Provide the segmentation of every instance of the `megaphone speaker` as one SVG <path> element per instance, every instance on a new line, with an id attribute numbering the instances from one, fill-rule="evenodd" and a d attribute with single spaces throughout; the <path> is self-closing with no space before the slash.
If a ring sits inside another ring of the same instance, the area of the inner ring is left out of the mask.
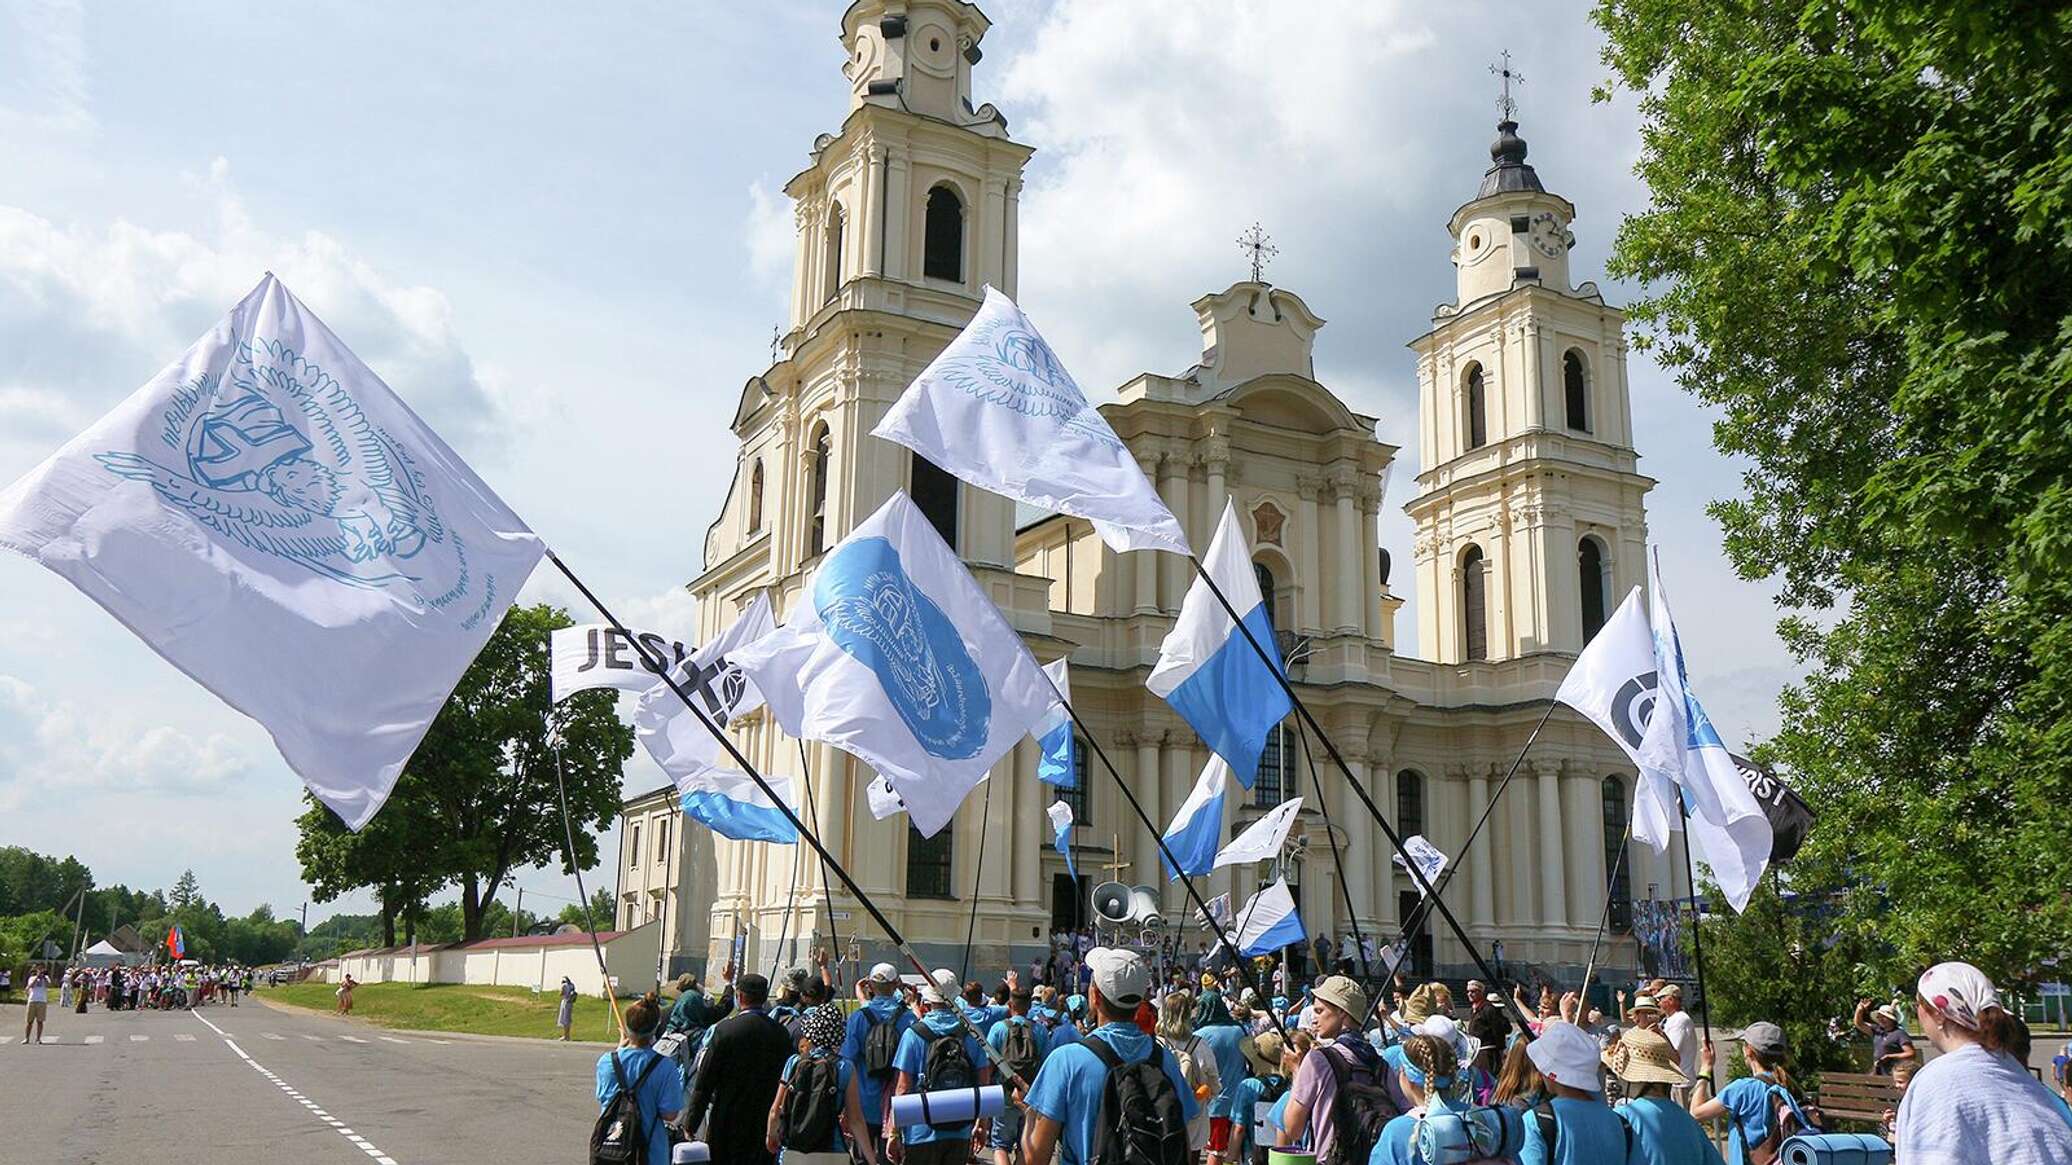
<path id="1" fill-rule="evenodd" d="M 1119 882 L 1109 881 L 1096 885 L 1091 894 L 1091 909 L 1096 919 L 1110 927 L 1119 927 L 1131 921 L 1131 888 Z"/>
<path id="2" fill-rule="evenodd" d="M 1131 888 L 1129 892 L 1129 910 L 1128 921 L 1140 926 L 1149 924 L 1161 918 L 1161 908 L 1157 892 L 1152 886 L 1139 885 Z"/>

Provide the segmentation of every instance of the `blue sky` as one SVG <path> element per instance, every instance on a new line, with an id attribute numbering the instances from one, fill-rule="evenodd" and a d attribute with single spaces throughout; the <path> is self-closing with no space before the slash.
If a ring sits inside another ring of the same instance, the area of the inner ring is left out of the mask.
<path id="1" fill-rule="evenodd" d="M 367 3 L 318 9 L 203 3 L 86 6 L 53 0 L 0 2 L 0 482 L 13 479 L 151 376 L 272 268 L 415 407 L 629 620 L 687 630 L 703 532 L 726 488 L 732 440 L 720 424 L 784 314 L 792 221 L 780 187 L 846 111 L 837 3 L 564 5 Z M 1584 4 L 1335 0 L 1273 5 L 1230 0 L 996 1 L 973 96 L 1000 106 L 1016 138 L 1036 147 L 1022 202 L 1022 303 L 1096 396 L 1140 370 L 1178 373 L 1199 354 L 1191 300 L 1245 275 L 1235 236 L 1259 219 L 1281 250 L 1267 274 L 1329 320 L 1317 343 L 1318 375 L 1401 446 L 1382 529 L 1397 564 L 1411 561 L 1405 502 L 1416 463 L 1414 367 L 1404 347 L 1453 288 L 1444 223 L 1486 167 L 1496 86 L 1486 67 L 1507 46 L 1525 77 L 1519 116 L 1543 181 L 1578 204 L 1576 279 L 1599 278 L 1618 218 L 1643 206 L 1632 102 L 1590 103 L 1604 72 Z M 261 732 L 176 673 L 65 583 L 23 560 L 0 555 L 0 842 L 81 855 L 103 880 L 165 886 L 187 866 L 225 907 L 294 909 L 306 897 L 292 853 L 300 787 Z M 1775 690 L 1795 672 L 1774 633 L 1771 588 L 1733 579 L 1703 504 L 1738 489 L 1738 469 L 1709 448 L 1710 417 L 1636 351 L 1630 372 L 1642 470 L 1660 479 L 1648 515 L 1678 601 L 1694 685 L 1730 742 L 1773 730 Z M 534 870 L 528 893 L 574 895 L 562 877 Z M 581 604 L 541 574 L 526 596 Z M 1397 624 L 1406 653 L 1416 638 L 1414 606 Z M 642 760 L 628 786 L 659 783 Z"/>

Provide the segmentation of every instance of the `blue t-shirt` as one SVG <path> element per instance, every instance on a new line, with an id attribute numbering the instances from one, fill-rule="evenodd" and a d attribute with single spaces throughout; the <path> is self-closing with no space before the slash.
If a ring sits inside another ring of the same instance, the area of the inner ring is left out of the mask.
<path id="1" fill-rule="evenodd" d="M 1038 1057 L 1039 1069 L 1042 1060 L 1050 1050 L 1049 1035 L 1042 1026 L 1028 1018 L 1009 1015 L 993 1024 L 987 1035 L 987 1043 L 994 1051 L 1005 1054 L 1007 1036 L 1010 1025 L 1019 1025 L 1031 1028 Z"/>
<path id="2" fill-rule="evenodd" d="M 851 1067 L 858 1082 L 861 1106 L 866 1123 L 875 1126 L 884 1122 L 884 1096 L 894 1079 L 889 1075 L 882 1079 L 872 1077 L 863 1067 L 863 1056 L 869 1029 L 876 1023 L 893 1023 L 895 1031 L 903 1034 L 914 1021 L 914 1014 L 904 1007 L 897 996 L 879 996 L 872 998 L 848 1016 L 840 1054 Z"/>
<path id="3" fill-rule="evenodd" d="M 1110 1023 L 1093 1030 L 1084 1040 L 1053 1049 L 1033 1083 L 1026 1104 L 1035 1115 L 1060 1122 L 1061 1165 L 1083 1165 L 1091 1159 L 1107 1073 L 1106 1066 L 1094 1050 L 1085 1046 L 1086 1040 L 1101 1039 L 1125 1062 L 1140 1061 L 1155 1053 L 1162 1058 L 1164 1069 L 1182 1104 L 1184 1116 L 1190 1121 L 1201 1111 L 1190 1088 L 1183 1082 L 1176 1059 L 1155 1046 L 1152 1039 L 1131 1023 Z"/>
<path id="4" fill-rule="evenodd" d="M 987 1004 L 975 1006 L 963 1003 L 960 999 L 958 1006 L 963 1013 L 979 1031 L 988 1031 L 993 1024 L 1006 1017 L 1010 1012 L 1009 1006 L 1002 1004 Z"/>
<path id="5" fill-rule="evenodd" d="M 937 1008 L 903 1032 L 894 1063 L 896 1069 L 912 1077 L 912 1091 L 928 1092 L 934 1086 L 922 1075 L 932 1037 L 949 1035 L 963 1031 L 963 1024 L 953 1015 Z M 903 1142 L 911 1146 L 941 1139 L 968 1139 L 975 1122 L 968 1122 L 954 1129 L 938 1130 L 928 1124 L 918 1124 L 901 1130 Z M 980 1082 L 986 1079 L 989 1063 L 977 1040 L 965 1034 L 961 1042 Z"/>
<path id="6" fill-rule="evenodd" d="M 1581 1100 L 1557 1096 L 1551 1103 L 1558 1127 L 1557 1146 L 1552 1156 L 1541 1137 L 1539 1120 L 1531 1116 L 1524 1118 L 1524 1145 L 1518 1157 L 1520 1165 L 1602 1165 L 1606 1162 L 1621 1162 L 1627 1159 L 1626 1125 L 1601 1099 Z"/>
<path id="7" fill-rule="evenodd" d="M 1768 1138 L 1774 1100 L 1769 1090 L 1773 1082 L 1765 1077 L 1754 1076 L 1733 1080 L 1718 1092 L 1717 1099 L 1728 1109 L 1727 1158 L 1731 1165 L 1746 1165 L 1746 1145 L 1756 1145 Z M 1738 1137 L 1734 1130 L 1737 1126 L 1741 1132 Z"/>
<path id="8" fill-rule="evenodd" d="M 1665 1098 L 1651 1096 L 1631 1100 L 1614 1111 L 1633 1128 L 1635 1136 L 1634 1160 L 1654 1165 L 1723 1165 L 1722 1158 L 1702 1127 L 1684 1108 Z"/>
<path id="9" fill-rule="evenodd" d="M 1209 1113 L 1212 1118 L 1232 1118 L 1237 1087 L 1248 1077 L 1249 1067 L 1241 1046 L 1245 1029 L 1233 1023 L 1212 1025 L 1198 1029 L 1195 1033 L 1214 1053 L 1220 1077 L 1221 1090 L 1211 1101 Z"/>
<path id="10" fill-rule="evenodd" d="M 1385 1126 L 1369 1159 L 1368 1165 L 1425 1165 L 1414 1149 L 1419 1116 L 1414 1109 L 1392 1118 Z M 1510 1131 L 1505 1134 L 1507 1140 L 1515 1140 L 1516 1126 L 1520 1118 L 1516 1110 L 1501 1107 L 1496 1110 Z M 1479 1162 L 1496 1161 L 1515 1164 L 1519 1159 L 1511 1156 L 1496 1156 L 1475 1159 Z M 1602 1165 L 1624 1165 L 1623 1144 L 1620 1157 L 1606 1160 Z M 1463 1109 L 1467 1106 L 1462 1102 L 1456 1109 Z"/>
<path id="11" fill-rule="evenodd" d="M 665 1119 L 680 1112 L 684 1104 L 685 1084 L 681 1069 L 675 1062 L 647 1048 L 623 1048 L 602 1055 L 596 1065 L 596 1093 L 601 1113 L 619 1093 L 619 1084 L 611 1061 L 616 1053 L 619 1060 L 619 1072 L 631 1086 L 653 1061 L 660 1060 L 640 1085 L 636 1095 L 642 1126 L 648 1138 L 648 1161 L 667 1161 L 670 1150 Z"/>
<path id="12" fill-rule="evenodd" d="M 836 1058 L 837 1072 L 837 1086 L 836 1099 L 838 1116 L 831 1134 L 831 1143 L 812 1152 L 847 1152 L 847 1143 L 843 1134 L 842 1121 L 839 1115 L 845 1107 L 848 1088 L 854 1076 L 852 1068 L 848 1061 Z M 788 1085 L 801 1057 L 794 1055 L 785 1062 L 780 1079 Z M 793 1150 L 785 1149 L 788 1155 Z"/>
<path id="13" fill-rule="evenodd" d="M 1277 1075 L 1270 1077 L 1247 1077 L 1240 1081 L 1231 1103 L 1231 1117 L 1235 1130 L 1241 1128 L 1247 1144 L 1270 1146 L 1279 1139 L 1277 1133 L 1272 1134 L 1270 1141 L 1263 1141 L 1256 1127 L 1256 1107 L 1268 1093 L 1270 1088 L 1283 1083 L 1284 1077 Z"/>

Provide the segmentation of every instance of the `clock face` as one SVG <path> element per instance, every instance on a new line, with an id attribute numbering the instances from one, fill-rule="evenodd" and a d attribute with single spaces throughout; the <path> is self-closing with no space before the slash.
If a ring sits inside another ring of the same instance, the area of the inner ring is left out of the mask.
<path id="1" fill-rule="evenodd" d="M 1532 219 L 1530 237 L 1532 245 L 1543 254 L 1551 258 L 1560 256 L 1567 249 L 1568 241 L 1566 233 L 1551 213 L 1541 212 Z"/>

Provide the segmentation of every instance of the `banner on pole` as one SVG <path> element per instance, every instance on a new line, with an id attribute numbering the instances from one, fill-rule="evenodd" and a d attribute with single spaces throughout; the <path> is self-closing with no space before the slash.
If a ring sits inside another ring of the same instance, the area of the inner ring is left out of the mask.
<path id="1" fill-rule="evenodd" d="M 603 688 L 640 692 L 653 686 L 659 674 L 651 668 L 637 644 L 644 647 L 667 668 L 682 662 L 686 657 L 685 643 L 652 632 L 634 631 L 627 635 L 607 624 L 584 624 L 553 631 L 550 636 L 550 696 L 555 703 L 578 691 Z"/>

